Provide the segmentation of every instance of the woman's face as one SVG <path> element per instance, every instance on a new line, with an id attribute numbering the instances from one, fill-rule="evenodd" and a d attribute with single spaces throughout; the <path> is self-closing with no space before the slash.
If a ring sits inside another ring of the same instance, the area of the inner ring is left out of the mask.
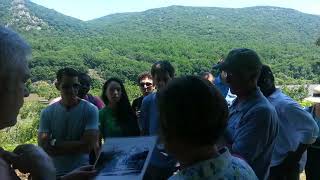
<path id="1" fill-rule="evenodd" d="M 122 97 L 122 92 L 121 87 L 119 83 L 115 81 L 112 81 L 108 86 L 105 93 L 107 97 L 107 98 L 109 101 L 109 103 L 114 104 L 120 101 L 121 95 Z"/>

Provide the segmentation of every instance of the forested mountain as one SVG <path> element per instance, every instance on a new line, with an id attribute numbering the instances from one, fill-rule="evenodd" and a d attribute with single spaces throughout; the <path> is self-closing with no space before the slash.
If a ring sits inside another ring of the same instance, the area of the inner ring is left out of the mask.
<path id="1" fill-rule="evenodd" d="M 319 82 L 320 66 L 320 47 L 315 44 L 320 36 L 320 16 L 302 13 L 296 10 L 274 7 L 226 8 L 195 7 L 172 6 L 164 8 L 153 9 L 137 13 L 124 13 L 110 15 L 89 21 L 82 21 L 59 13 L 55 11 L 35 4 L 27 0 L 0 0 L 0 25 L 8 26 L 20 32 L 33 47 L 33 59 L 30 64 L 33 81 L 44 80 L 54 80 L 54 75 L 57 69 L 64 66 L 72 66 L 84 71 L 92 68 L 103 78 L 114 76 L 124 79 L 135 80 L 138 73 L 150 69 L 150 64 L 158 60 L 169 60 L 175 65 L 178 74 L 193 74 L 209 70 L 213 64 L 230 50 L 237 47 L 247 47 L 257 50 L 264 62 L 272 66 L 276 74 L 279 83 L 297 83 L 298 79 L 310 82 Z"/>

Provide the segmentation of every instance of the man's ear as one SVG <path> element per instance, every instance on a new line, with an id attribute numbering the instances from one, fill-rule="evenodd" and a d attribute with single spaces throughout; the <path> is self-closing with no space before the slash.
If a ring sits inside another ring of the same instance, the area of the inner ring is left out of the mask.
<path id="1" fill-rule="evenodd" d="M 57 81 L 53 84 L 55 84 L 56 89 L 60 91 L 59 83 Z"/>

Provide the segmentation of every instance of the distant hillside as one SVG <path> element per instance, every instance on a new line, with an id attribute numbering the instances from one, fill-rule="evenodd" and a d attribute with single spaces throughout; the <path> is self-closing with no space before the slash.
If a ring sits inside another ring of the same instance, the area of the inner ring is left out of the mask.
<path id="1" fill-rule="evenodd" d="M 263 40 L 269 42 L 279 42 L 283 43 L 294 42 L 309 42 L 314 43 L 320 32 L 320 16 L 310 15 L 299 12 L 295 10 L 275 7 L 254 7 L 237 9 L 223 8 L 203 8 L 195 7 L 169 6 L 171 7 L 148 10 L 141 13 L 131 13 L 110 15 L 87 22 L 99 27 L 107 28 L 112 25 L 125 30 L 130 29 L 130 31 L 137 30 L 138 32 L 142 30 L 157 32 L 161 31 L 182 34 L 192 37 L 210 39 L 214 40 L 228 38 L 234 40 L 234 37 L 237 37 L 239 41 L 247 41 L 248 39 Z M 230 35 L 227 37 L 224 35 Z"/>
<path id="2" fill-rule="evenodd" d="M 141 71 L 149 70 L 151 63 L 163 59 L 171 61 L 177 69 L 178 74 L 194 74 L 204 71 L 208 71 L 214 62 L 233 48 L 240 47 L 252 48 L 258 51 L 264 62 L 270 64 L 273 68 L 279 83 L 296 83 L 300 80 L 307 82 L 320 82 L 320 48 L 314 44 L 320 36 L 320 16 L 306 14 L 295 10 L 275 7 L 255 7 L 234 9 L 228 8 L 194 7 L 172 6 L 164 8 L 153 9 L 137 13 L 126 13 L 110 15 L 89 21 L 82 21 L 43 7 L 26 0 L 0 0 L 0 25 L 8 26 L 22 33 L 31 44 L 33 48 L 33 59 L 29 65 L 32 69 L 33 81 L 44 80 L 53 80 L 55 71 L 64 66 L 72 66 L 84 71 L 94 69 L 103 78 L 115 76 L 125 79 L 134 80 Z"/>

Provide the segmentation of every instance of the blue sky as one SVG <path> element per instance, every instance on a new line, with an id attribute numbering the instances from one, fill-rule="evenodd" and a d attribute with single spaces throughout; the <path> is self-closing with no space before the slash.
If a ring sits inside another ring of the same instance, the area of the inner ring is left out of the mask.
<path id="1" fill-rule="evenodd" d="M 263 5 L 283 7 L 295 9 L 305 13 L 314 14 L 320 15 L 320 0 L 31 0 L 31 1 L 48 8 L 53 9 L 61 13 L 83 20 L 88 20 L 104 16 L 109 14 L 125 12 L 136 12 L 154 8 L 170 6 L 171 5 L 199 6 L 218 7 L 226 7 L 237 8 Z"/>

